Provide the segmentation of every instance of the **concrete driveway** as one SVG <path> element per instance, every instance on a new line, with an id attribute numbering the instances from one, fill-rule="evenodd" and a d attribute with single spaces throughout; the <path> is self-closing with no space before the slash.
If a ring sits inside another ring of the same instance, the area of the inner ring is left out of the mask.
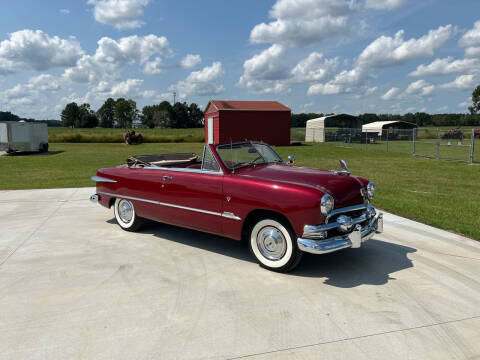
<path id="1" fill-rule="evenodd" d="M 63 359 L 67 358 L 118 359 L 409 359 L 480 359 L 480 243 L 389 214 L 385 214 L 385 233 L 368 241 L 362 248 L 320 256 L 306 256 L 298 268 L 290 274 L 278 274 L 264 270 L 254 263 L 246 247 L 232 240 L 161 224 L 152 223 L 140 233 L 127 233 L 114 224 L 113 212 L 87 201 L 94 188 L 13 191 L 0 191 L 0 359 Z"/>

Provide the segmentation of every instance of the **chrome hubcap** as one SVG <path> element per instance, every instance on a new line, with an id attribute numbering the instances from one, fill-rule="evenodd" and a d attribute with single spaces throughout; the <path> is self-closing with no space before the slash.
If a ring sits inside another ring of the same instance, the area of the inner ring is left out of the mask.
<path id="1" fill-rule="evenodd" d="M 125 200 L 121 200 L 119 203 L 118 208 L 119 218 L 120 216 L 121 221 L 127 224 L 132 220 L 133 214 L 133 207 L 131 203 L 129 201 Z"/>
<path id="2" fill-rule="evenodd" d="M 266 258 L 273 261 L 280 260 L 284 255 L 286 251 L 286 241 L 281 231 L 274 227 L 269 226 L 260 230 L 257 236 L 256 240 L 258 248 L 261 254 Z"/>

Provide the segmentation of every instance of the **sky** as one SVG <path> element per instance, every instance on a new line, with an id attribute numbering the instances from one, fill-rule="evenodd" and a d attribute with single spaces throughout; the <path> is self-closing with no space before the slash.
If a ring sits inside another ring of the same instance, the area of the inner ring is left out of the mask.
<path id="1" fill-rule="evenodd" d="M 173 91 L 178 101 L 194 102 L 204 108 L 210 99 L 261 100 L 276 100 L 290 107 L 294 113 L 302 112 L 359 114 L 368 112 L 398 114 L 421 111 L 432 113 L 465 113 L 471 102 L 471 93 L 480 82 L 480 0 L 245 0 L 241 1 L 209 0 L 48 0 L 3 0 L 0 16 L 0 111 L 10 111 L 20 116 L 41 119 L 59 119 L 61 111 L 68 102 L 87 103 L 97 110 L 108 97 L 134 99 L 139 108 L 166 100 L 173 102 Z"/>

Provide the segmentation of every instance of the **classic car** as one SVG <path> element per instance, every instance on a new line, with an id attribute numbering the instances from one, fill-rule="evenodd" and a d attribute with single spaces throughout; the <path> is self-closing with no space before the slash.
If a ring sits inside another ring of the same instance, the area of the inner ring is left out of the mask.
<path id="1" fill-rule="evenodd" d="M 125 165 L 101 169 L 92 178 L 96 183 L 96 192 L 90 199 L 108 208 L 113 207 L 115 219 L 121 228 L 128 231 L 135 231 L 139 229 L 144 218 L 219 235 L 237 240 L 246 240 L 254 257 L 261 266 L 274 271 L 285 272 L 292 269 L 300 262 L 303 253 L 323 254 L 347 248 L 359 248 L 362 243 L 383 230 L 383 216 L 368 202 L 375 196 L 375 185 L 364 178 L 352 175 L 348 170 L 345 162 L 341 160 L 341 170 L 324 170 L 293 166 L 294 156 L 286 162 L 266 143 L 244 141 L 239 143 L 205 146 L 201 157 L 195 154 L 172 154 L 135 156 L 129 159 Z"/>

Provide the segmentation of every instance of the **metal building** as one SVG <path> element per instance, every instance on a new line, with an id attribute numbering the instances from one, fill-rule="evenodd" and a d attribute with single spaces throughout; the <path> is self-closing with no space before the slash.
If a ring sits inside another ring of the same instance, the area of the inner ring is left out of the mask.
<path id="1" fill-rule="evenodd" d="M 402 121 L 377 121 L 363 125 L 362 126 L 362 133 L 368 133 L 374 135 L 382 136 L 383 130 L 392 129 L 394 130 L 399 129 L 410 129 L 415 128 L 418 126 L 413 123 Z"/>
<path id="2" fill-rule="evenodd" d="M 258 141 L 262 141 L 271 145 L 284 146 L 290 145 L 290 131 L 291 109 L 280 103 L 275 101 L 243 101 L 221 100 L 211 100 L 206 107 L 204 114 L 205 126 L 205 142 L 213 144 L 222 144 L 247 140 Z"/>
<path id="3" fill-rule="evenodd" d="M 329 115 L 314 119 L 308 120 L 306 124 L 305 142 L 323 142 L 327 141 L 325 129 L 329 127 L 332 128 L 345 129 L 343 128 L 354 129 L 360 129 L 361 121 L 356 117 L 351 115 L 345 114 L 335 114 L 333 115 Z"/>

